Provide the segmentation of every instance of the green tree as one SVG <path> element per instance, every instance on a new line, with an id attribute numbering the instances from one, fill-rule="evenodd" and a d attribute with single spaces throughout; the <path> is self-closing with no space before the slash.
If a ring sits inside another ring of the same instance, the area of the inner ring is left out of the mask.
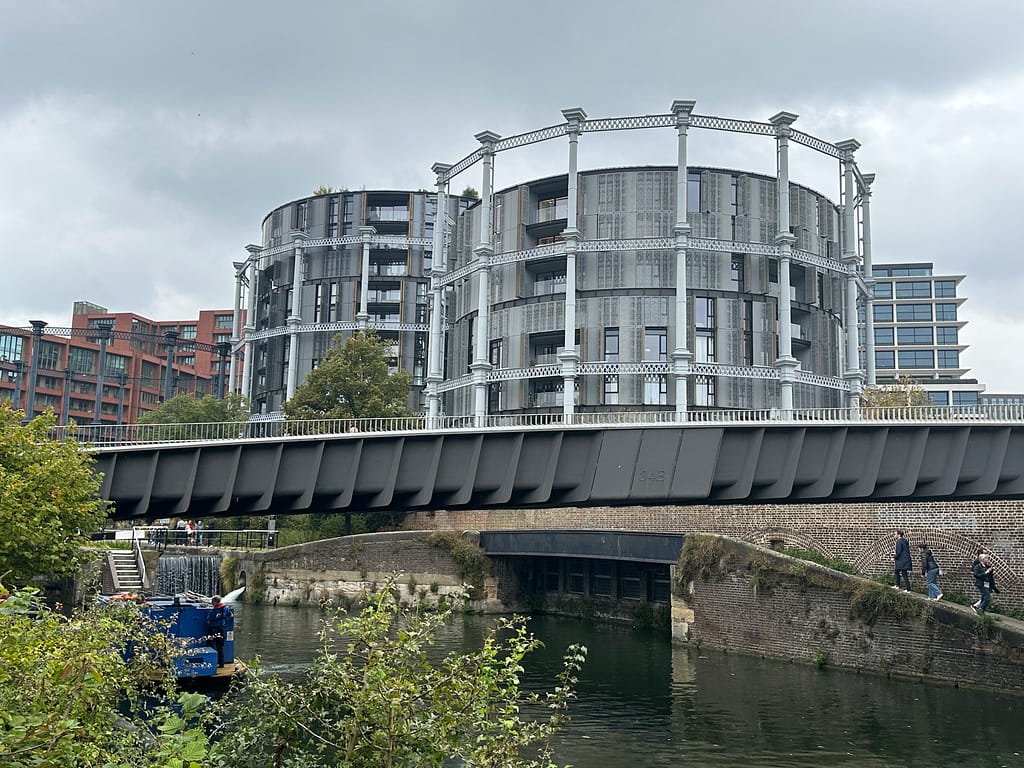
<path id="1" fill-rule="evenodd" d="M 321 185 L 312 191 L 312 196 L 319 196 L 331 194 L 339 191 L 329 186 Z"/>
<path id="2" fill-rule="evenodd" d="M 470 186 L 466 186 L 461 194 L 462 197 L 470 199 L 479 199 L 479 193 L 474 187 Z"/>
<path id="3" fill-rule="evenodd" d="M 873 387 L 866 387 L 861 394 L 861 405 L 870 408 L 896 408 L 933 406 L 932 402 L 926 391 L 915 381 L 910 376 L 905 376 L 892 383 Z"/>
<path id="4" fill-rule="evenodd" d="M 253 675 L 246 696 L 225 718 L 225 735 L 214 747 L 214 758 L 238 767 L 279 766 L 366 768 L 439 768 L 454 759 L 478 768 L 549 768 L 553 765 L 550 738 L 564 720 L 566 707 L 575 695 L 576 676 L 585 658 L 586 648 L 571 645 L 564 657 L 564 666 L 553 691 L 540 695 L 519 690 L 524 657 L 541 643 L 526 631 L 526 618 L 500 619 L 476 652 L 450 654 L 434 663 L 426 653 L 438 630 L 455 615 L 450 604 L 433 613 L 417 613 L 399 604 L 390 583 L 353 616 L 333 612 L 324 620 L 319 654 L 299 681 Z"/>
<path id="5" fill-rule="evenodd" d="M 406 371 L 389 374 L 386 356 L 387 346 L 373 330 L 357 332 L 343 343 L 340 335 L 335 337 L 334 344 L 318 367 L 313 370 L 283 407 L 288 420 L 325 419 L 354 419 L 400 417 L 410 415 L 406 405 L 412 376 Z"/>
<path id="6" fill-rule="evenodd" d="M 40 604 L 33 590 L 24 589 L 0 598 L 0 764 L 7 768 L 74 768 L 78 766 L 198 768 L 208 752 L 207 734 L 193 723 L 206 697 L 188 693 L 178 698 L 178 712 L 151 703 L 158 699 L 169 701 L 174 698 L 174 682 L 169 659 L 178 651 L 169 637 L 155 630 L 133 604 L 114 605 L 66 617 Z"/>
<path id="7" fill-rule="evenodd" d="M 99 497 L 100 479 L 93 470 L 93 458 L 72 438 L 60 443 L 48 435 L 57 422 L 52 412 L 39 415 L 23 426 L 23 412 L 14 410 L 7 402 L 0 402 L 0 575 L 6 574 L 9 582 L 16 585 L 27 584 L 34 576 L 61 577 L 73 574 L 85 557 L 82 550 L 90 533 L 100 529 L 107 515 L 107 502 Z"/>
<path id="8" fill-rule="evenodd" d="M 157 408 L 143 415 L 139 420 L 140 424 L 222 423 L 227 422 L 244 422 L 248 419 L 250 412 L 248 401 L 241 394 L 229 393 L 222 400 L 209 395 L 198 397 L 189 393 L 183 393 L 174 396 L 160 404 Z"/>

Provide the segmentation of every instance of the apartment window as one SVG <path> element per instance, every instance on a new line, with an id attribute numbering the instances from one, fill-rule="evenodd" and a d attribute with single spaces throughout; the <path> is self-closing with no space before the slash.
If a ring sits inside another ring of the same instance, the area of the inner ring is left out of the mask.
<path id="1" fill-rule="evenodd" d="M 704 329 L 713 330 L 715 326 L 715 301 L 713 298 L 699 296 L 694 299 L 694 321 L 695 327 Z"/>
<path id="2" fill-rule="evenodd" d="M 337 237 L 339 229 L 339 201 L 337 197 L 331 197 L 329 201 L 327 237 Z"/>
<path id="3" fill-rule="evenodd" d="M 604 404 L 609 405 L 615 405 L 619 404 L 619 381 L 618 376 L 614 375 L 604 375 L 603 400 Z"/>
<path id="4" fill-rule="evenodd" d="M 620 348 L 619 327 L 609 327 L 604 329 L 604 361 L 617 362 L 619 361 Z"/>
<path id="5" fill-rule="evenodd" d="M 957 369 L 960 367 L 959 360 L 959 352 L 955 350 L 937 350 L 937 360 L 939 368 L 953 369 Z"/>
<path id="6" fill-rule="evenodd" d="M 667 329 L 663 328 L 650 328 L 645 330 L 644 341 L 644 361 L 667 361 Z"/>
<path id="7" fill-rule="evenodd" d="M 741 254 L 733 254 L 731 259 L 730 282 L 732 290 L 740 292 L 745 290 L 745 257 Z"/>
<path id="8" fill-rule="evenodd" d="M 893 318 L 893 305 L 889 304 L 873 304 L 873 310 L 874 320 L 877 322 L 892 322 Z"/>
<path id="9" fill-rule="evenodd" d="M 695 343 L 694 358 L 696 362 L 716 362 L 716 357 L 714 332 L 699 329 L 695 331 Z"/>
<path id="10" fill-rule="evenodd" d="M 898 352 L 898 367 L 902 369 L 929 368 L 935 368 L 934 353 L 930 350 L 902 350 Z"/>
<path id="11" fill-rule="evenodd" d="M 896 318 L 898 322 L 919 322 L 932 320 L 932 305 L 928 304 L 908 304 L 904 305 L 896 305 Z"/>
<path id="12" fill-rule="evenodd" d="M 978 393 L 976 392 L 953 392 L 952 394 L 953 406 L 975 406 L 979 404 Z"/>
<path id="13" fill-rule="evenodd" d="M 295 211 L 295 215 L 293 227 L 299 230 L 305 230 L 307 225 L 307 202 L 301 202 L 296 204 Z"/>
<path id="14" fill-rule="evenodd" d="M 939 281 L 935 281 L 935 298 L 952 298 L 956 297 L 956 281 L 949 281 L 941 280 Z"/>
<path id="15" fill-rule="evenodd" d="M 129 358 L 123 355 L 107 353 L 105 360 L 105 376 L 112 377 L 116 377 L 125 374 L 128 364 Z"/>
<path id="16" fill-rule="evenodd" d="M 22 360 L 22 356 L 23 340 L 21 336 L 0 335 L 0 362 L 16 362 Z"/>
<path id="17" fill-rule="evenodd" d="M 895 352 L 891 350 L 879 350 L 875 352 L 875 364 L 877 369 L 895 369 Z"/>
<path id="18" fill-rule="evenodd" d="M 339 287 L 338 283 L 332 282 L 330 284 L 327 311 L 327 322 L 334 322 L 338 319 L 337 316 L 338 292 Z"/>
<path id="19" fill-rule="evenodd" d="M 183 339 L 195 339 L 197 336 L 197 325 L 185 325 L 180 327 L 180 337 Z"/>
<path id="20" fill-rule="evenodd" d="M 489 363 L 496 368 L 500 368 L 502 364 L 502 351 L 503 343 L 502 339 L 490 340 L 489 355 Z"/>
<path id="21" fill-rule="evenodd" d="M 218 329 L 233 328 L 233 314 L 219 314 L 215 316 L 215 322 L 214 327 Z"/>
<path id="22" fill-rule="evenodd" d="M 317 283 L 314 288 L 314 305 L 313 322 L 318 323 L 322 321 L 323 284 Z"/>
<path id="23" fill-rule="evenodd" d="M 931 327 L 901 327 L 897 329 L 897 340 L 899 345 L 929 345 L 933 343 L 933 335 Z"/>
<path id="24" fill-rule="evenodd" d="M 940 326 L 935 329 L 936 333 L 936 342 L 939 344 L 949 344 L 954 345 L 958 344 L 958 329 L 954 326 Z"/>
<path id="25" fill-rule="evenodd" d="M 774 258 L 768 258 L 768 281 L 771 283 L 778 283 L 779 279 L 778 274 L 778 259 Z"/>
<path id="26" fill-rule="evenodd" d="M 883 328 L 874 328 L 874 341 L 876 345 L 894 345 L 894 329 L 891 327 L 885 327 Z"/>
<path id="27" fill-rule="evenodd" d="M 231 337 L 231 333 L 222 333 L 213 335 L 213 340 L 215 344 L 230 342 Z"/>
<path id="28" fill-rule="evenodd" d="M 893 296 L 893 287 L 891 282 L 881 282 L 875 284 L 873 288 L 873 297 L 877 299 L 891 299 Z"/>
<path id="29" fill-rule="evenodd" d="M 95 360 L 96 354 L 93 350 L 76 347 L 70 347 L 69 366 L 74 373 L 83 374 L 92 374 L 95 370 Z"/>
<path id="30" fill-rule="evenodd" d="M 183 356 L 179 357 L 177 361 L 178 365 L 190 367 L 195 367 L 195 358 L 193 354 L 188 356 Z"/>
<path id="31" fill-rule="evenodd" d="M 698 406 L 715 406 L 715 381 L 713 377 L 699 376 L 695 378 L 694 391 L 694 404 Z"/>
<path id="32" fill-rule="evenodd" d="M 927 281 L 909 281 L 905 282 L 896 282 L 896 298 L 931 298 L 931 284 Z"/>
<path id="33" fill-rule="evenodd" d="M 660 374 L 651 374 L 644 377 L 644 404 L 649 405 L 663 405 L 667 404 L 667 376 Z"/>
<path id="34" fill-rule="evenodd" d="M 687 176 L 687 212 L 700 212 L 701 183 L 701 172 L 689 172 Z"/>
<path id="35" fill-rule="evenodd" d="M 935 319 L 941 321 L 955 321 L 957 318 L 957 311 L 956 304 L 948 303 L 939 303 L 935 305 Z"/>
<path id="36" fill-rule="evenodd" d="M 736 216 L 738 213 L 738 178 L 735 174 L 730 177 L 730 205 L 729 212 L 732 216 Z"/>
<path id="37" fill-rule="evenodd" d="M 948 406 L 949 402 L 949 393 L 944 391 L 940 392 L 936 391 L 930 391 L 926 393 L 934 406 Z"/>

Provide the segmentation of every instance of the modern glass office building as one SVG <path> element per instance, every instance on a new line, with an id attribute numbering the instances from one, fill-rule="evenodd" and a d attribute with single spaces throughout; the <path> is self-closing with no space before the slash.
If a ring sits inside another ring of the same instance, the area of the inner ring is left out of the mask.
<path id="1" fill-rule="evenodd" d="M 968 346 L 962 342 L 962 332 L 966 325 L 961 308 L 966 299 L 958 292 L 965 275 L 935 275 L 932 262 L 910 262 L 906 263 L 882 263 L 873 265 L 873 325 L 874 357 L 877 379 L 881 385 L 908 377 L 921 386 L 936 405 L 977 406 L 984 386 L 965 376 L 970 371 L 962 365 L 961 355 Z"/>

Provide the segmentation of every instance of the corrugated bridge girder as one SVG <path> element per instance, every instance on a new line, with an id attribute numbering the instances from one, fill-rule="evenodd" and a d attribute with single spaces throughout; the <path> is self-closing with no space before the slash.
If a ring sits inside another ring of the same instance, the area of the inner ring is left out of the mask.
<path id="1" fill-rule="evenodd" d="M 990 423 L 914 423 L 887 424 L 667 425 L 612 427 L 546 427 L 537 429 L 386 433 L 108 448 L 97 450 L 97 468 L 104 476 L 101 493 L 116 504 L 115 519 L 175 516 L 221 516 L 268 513 L 464 508 L 706 503 L 779 503 L 1024 497 L 1024 424 Z"/>

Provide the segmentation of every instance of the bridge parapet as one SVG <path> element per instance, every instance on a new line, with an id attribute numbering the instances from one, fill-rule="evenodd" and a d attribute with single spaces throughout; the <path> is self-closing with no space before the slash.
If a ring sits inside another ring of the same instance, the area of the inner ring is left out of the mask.
<path id="1" fill-rule="evenodd" d="M 748 425 L 908 424 L 919 423 L 923 425 L 989 423 L 1024 424 L 1024 406 L 991 405 L 987 406 L 928 406 L 806 409 L 718 410 L 679 412 L 666 410 L 583 413 L 537 413 L 485 416 L 482 423 L 475 416 L 441 417 L 414 416 L 390 418 L 303 420 L 293 421 L 260 419 L 245 422 L 165 424 L 112 424 L 60 426 L 53 429 L 52 436 L 58 439 L 72 438 L 99 447 L 298 438 L 314 436 L 357 437 L 385 433 L 414 433 L 471 430 L 527 430 L 549 428 L 638 426 L 643 425 Z"/>

